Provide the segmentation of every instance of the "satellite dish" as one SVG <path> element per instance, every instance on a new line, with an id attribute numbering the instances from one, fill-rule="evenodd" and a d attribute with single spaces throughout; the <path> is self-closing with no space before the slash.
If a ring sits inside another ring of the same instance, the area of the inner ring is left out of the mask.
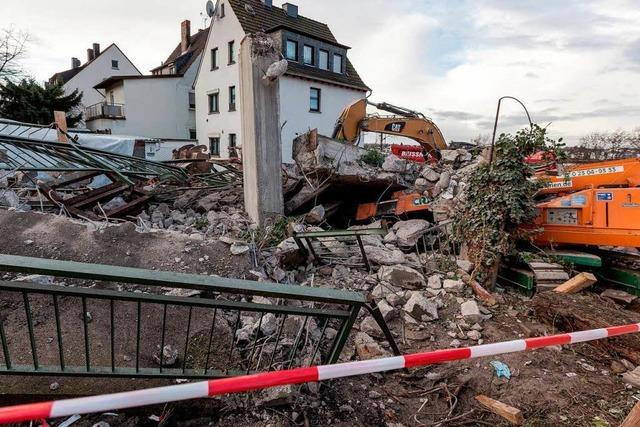
<path id="1" fill-rule="evenodd" d="M 208 0 L 206 4 L 206 12 L 209 17 L 213 17 L 215 15 L 216 9 L 216 8 L 212 0 Z"/>

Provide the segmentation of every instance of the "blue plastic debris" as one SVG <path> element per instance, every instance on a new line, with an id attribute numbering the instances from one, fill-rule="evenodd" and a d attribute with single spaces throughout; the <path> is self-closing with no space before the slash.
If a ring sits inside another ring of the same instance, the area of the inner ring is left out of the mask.
<path id="1" fill-rule="evenodd" d="M 511 372 L 509 367 L 504 363 L 500 361 L 496 360 L 490 362 L 490 365 L 495 369 L 495 373 L 498 378 L 503 377 L 507 378 L 509 380 L 511 377 Z"/>

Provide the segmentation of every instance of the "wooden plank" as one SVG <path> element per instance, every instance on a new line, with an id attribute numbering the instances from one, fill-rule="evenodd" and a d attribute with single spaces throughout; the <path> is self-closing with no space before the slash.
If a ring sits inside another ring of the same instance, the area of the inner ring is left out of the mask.
<path id="1" fill-rule="evenodd" d="M 66 135 L 60 131 L 67 132 L 68 130 L 65 112 L 61 111 L 54 111 L 54 120 L 58 130 L 57 132 L 58 142 L 67 143 L 68 141 Z"/>
<path id="2" fill-rule="evenodd" d="M 620 426 L 621 427 L 635 427 L 640 425 L 640 402 L 637 402 Z"/>
<path id="3" fill-rule="evenodd" d="M 524 416 L 520 410 L 484 395 L 479 395 L 475 397 L 481 406 L 493 413 L 505 419 L 514 425 L 522 425 L 524 422 Z"/>
<path id="4" fill-rule="evenodd" d="M 597 278 L 591 273 L 583 272 L 575 276 L 553 290 L 559 293 L 572 294 L 577 293 L 591 286 L 597 282 Z"/>

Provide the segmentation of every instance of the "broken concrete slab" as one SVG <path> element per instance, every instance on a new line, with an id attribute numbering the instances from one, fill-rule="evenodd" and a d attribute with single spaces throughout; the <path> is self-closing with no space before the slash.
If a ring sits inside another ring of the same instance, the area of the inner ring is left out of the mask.
<path id="1" fill-rule="evenodd" d="M 395 286 L 405 289 L 413 290 L 425 288 L 426 284 L 423 274 L 414 269 L 403 265 L 395 265 L 391 266 L 382 266 L 378 272 L 378 278 L 382 281 L 388 282 Z"/>
<path id="2" fill-rule="evenodd" d="M 433 275 L 428 278 L 427 285 L 427 287 L 431 289 L 441 289 L 443 285 L 442 284 L 442 280 L 440 276 L 441 275 Z"/>
<path id="3" fill-rule="evenodd" d="M 481 322 L 484 318 L 479 309 L 477 302 L 474 300 L 469 300 L 460 305 L 461 315 L 467 320 L 474 322 Z"/>
<path id="4" fill-rule="evenodd" d="M 475 266 L 475 264 L 467 260 L 461 259 L 456 259 L 456 263 L 459 268 L 466 272 L 470 274 L 473 270 Z"/>
<path id="5" fill-rule="evenodd" d="M 456 150 L 441 150 L 440 153 L 441 156 L 441 160 L 445 163 L 454 163 L 459 159 L 460 155 L 460 153 Z"/>
<path id="6" fill-rule="evenodd" d="M 461 280 L 459 280 L 445 279 L 442 286 L 445 290 L 454 291 L 462 291 L 466 287 L 465 283 Z"/>
<path id="7" fill-rule="evenodd" d="M 425 166 L 422 170 L 420 174 L 423 178 L 432 183 L 439 181 L 440 177 L 440 173 L 435 170 L 430 166 Z"/>
<path id="8" fill-rule="evenodd" d="M 163 367 L 172 367 L 177 363 L 178 359 L 178 350 L 171 345 L 165 345 L 162 352 L 162 358 L 160 355 L 160 347 L 158 344 L 157 349 L 157 354 L 152 355 L 155 362 Z"/>
<path id="9" fill-rule="evenodd" d="M 322 223 L 324 221 L 326 213 L 325 208 L 321 205 L 316 205 L 305 217 L 305 222 L 309 224 L 314 224 L 314 225 Z"/>
<path id="10" fill-rule="evenodd" d="M 372 264 L 379 265 L 395 265 L 404 263 L 406 260 L 405 256 L 403 252 L 399 250 L 391 250 L 383 247 L 371 246 L 363 246 L 368 259 Z"/>
<path id="11" fill-rule="evenodd" d="M 397 244 L 398 239 L 396 235 L 393 231 L 391 231 L 386 235 L 384 236 L 383 241 L 384 244 L 389 244 L 393 245 Z"/>
<path id="12" fill-rule="evenodd" d="M 382 164 L 382 169 L 387 172 L 401 173 L 406 171 L 407 167 L 408 161 L 405 159 L 400 158 L 392 154 L 387 157 L 384 161 L 383 166 Z"/>
<path id="13" fill-rule="evenodd" d="M 390 352 L 381 347 L 372 337 L 363 332 L 360 332 L 356 335 L 354 340 L 357 354 L 361 360 L 366 360 L 388 356 L 390 355 Z"/>
<path id="14" fill-rule="evenodd" d="M 255 402 L 256 406 L 263 407 L 275 407 L 289 405 L 295 401 L 297 394 L 296 389 L 291 385 L 287 385 L 283 386 L 279 386 L 263 390 Z"/>
<path id="15" fill-rule="evenodd" d="M 405 221 L 397 221 L 392 228 L 393 231 L 397 237 L 397 243 L 400 247 L 404 247 L 406 248 L 415 246 L 419 238 L 423 236 L 426 231 L 432 226 L 428 221 L 420 219 L 413 219 Z"/>
<path id="16" fill-rule="evenodd" d="M 438 309 L 436 304 L 425 297 L 425 295 L 420 292 L 412 292 L 410 297 L 404 307 L 404 311 L 411 315 L 415 319 L 419 321 L 430 321 L 438 319 Z"/>
<path id="17" fill-rule="evenodd" d="M 391 305 L 385 300 L 381 300 L 377 305 L 377 307 L 385 321 L 388 321 L 394 318 L 397 314 L 397 312 L 393 306 Z"/>
<path id="18" fill-rule="evenodd" d="M 235 256 L 243 255 L 249 252 L 251 248 L 247 245 L 241 243 L 235 242 L 230 247 L 230 252 Z"/>
<path id="19" fill-rule="evenodd" d="M 370 336 L 381 339 L 384 338 L 384 334 L 373 317 L 371 316 L 366 316 L 360 324 L 360 330 Z"/>

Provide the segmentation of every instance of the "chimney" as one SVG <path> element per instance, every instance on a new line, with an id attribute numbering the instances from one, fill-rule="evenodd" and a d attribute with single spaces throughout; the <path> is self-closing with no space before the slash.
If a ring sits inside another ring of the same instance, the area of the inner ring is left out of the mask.
<path id="1" fill-rule="evenodd" d="M 74 69 L 79 68 L 81 65 L 81 63 L 79 59 L 74 57 L 72 58 L 71 59 L 71 68 Z"/>
<path id="2" fill-rule="evenodd" d="M 190 44 L 190 36 L 191 38 L 190 29 L 190 20 L 186 20 L 181 23 L 181 52 L 185 53 L 188 49 Z"/>
<path id="3" fill-rule="evenodd" d="M 90 48 L 88 49 L 87 50 L 87 62 L 88 62 L 92 61 L 95 57 L 94 50 Z"/>
<path id="4" fill-rule="evenodd" d="M 298 16 L 298 6 L 290 3 L 284 3 L 282 6 L 283 9 L 289 17 L 297 18 Z"/>
<path id="5" fill-rule="evenodd" d="M 98 43 L 93 43 L 94 58 L 101 54 L 100 48 L 100 44 Z"/>
<path id="6" fill-rule="evenodd" d="M 272 8 L 273 3 L 272 0 L 262 0 L 263 5 L 268 8 Z"/>

